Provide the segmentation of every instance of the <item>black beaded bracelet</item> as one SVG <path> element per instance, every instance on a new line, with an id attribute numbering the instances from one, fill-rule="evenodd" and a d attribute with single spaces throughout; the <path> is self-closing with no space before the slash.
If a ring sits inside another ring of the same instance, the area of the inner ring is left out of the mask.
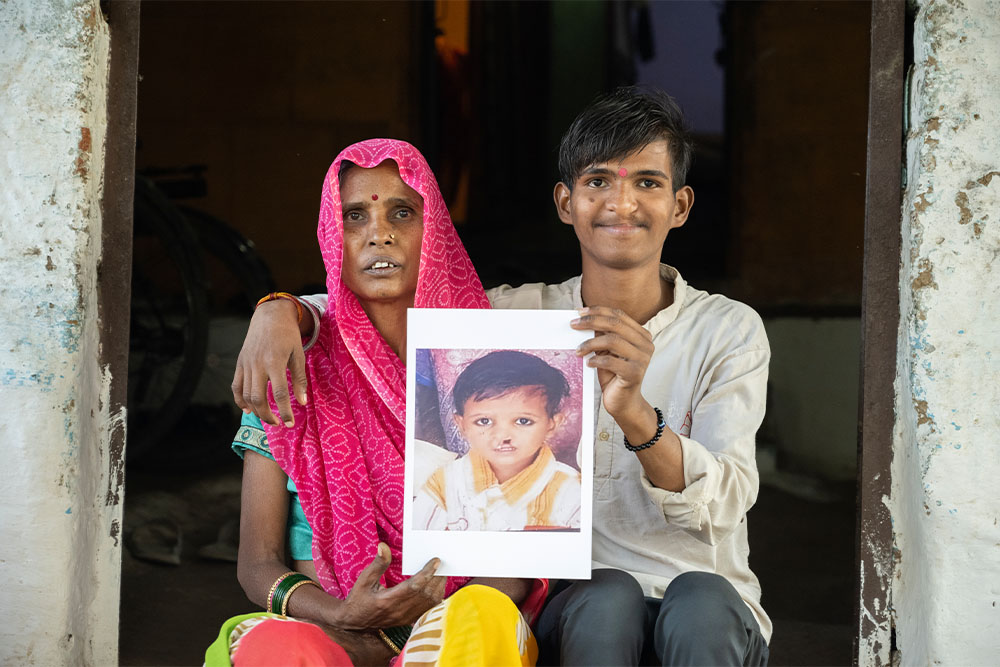
<path id="1" fill-rule="evenodd" d="M 653 407 L 657 417 L 657 429 L 655 435 L 648 441 L 638 446 L 634 446 L 630 444 L 627 437 L 624 437 L 624 444 L 627 449 L 632 452 L 637 452 L 649 448 L 657 442 L 661 436 L 663 431 L 666 426 L 663 415 L 660 409 L 656 407 Z"/>

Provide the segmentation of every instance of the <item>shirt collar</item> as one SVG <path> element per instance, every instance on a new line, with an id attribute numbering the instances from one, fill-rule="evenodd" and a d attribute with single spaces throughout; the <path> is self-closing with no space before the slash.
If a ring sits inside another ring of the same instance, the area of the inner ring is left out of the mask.
<path id="1" fill-rule="evenodd" d="M 508 504 L 514 504 L 528 492 L 543 474 L 550 462 L 555 459 L 550 447 L 543 446 L 533 462 L 516 475 L 498 486 Z M 473 476 L 473 486 L 476 494 L 481 493 L 498 482 L 487 460 L 471 449 L 468 454 L 472 468 Z"/>
<path id="2" fill-rule="evenodd" d="M 671 305 L 657 313 L 643 326 L 654 335 L 676 320 L 685 305 L 685 301 L 688 296 L 688 286 L 677 269 L 665 264 L 660 264 L 660 278 L 673 285 L 673 300 Z"/>
<path id="3" fill-rule="evenodd" d="M 682 277 L 677 269 L 666 264 L 660 263 L 660 278 L 673 285 L 673 300 L 671 305 L 655 314 L 644 326 L 648 330 L 655 335 L 675 320 L 684 306 L 689 290 L 687 283 Z M 573 306 L 577 308 L 583 308 L 582 295 L 582 276 L 577 276 L 571 280 L 571 295 Z"/>

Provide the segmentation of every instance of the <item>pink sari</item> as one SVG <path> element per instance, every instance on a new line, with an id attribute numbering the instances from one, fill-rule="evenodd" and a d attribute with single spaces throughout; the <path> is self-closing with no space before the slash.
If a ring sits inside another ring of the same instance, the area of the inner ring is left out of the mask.
<path id="1" fill-rule="evenodd" d="M 375 139 L 348 146 L 332 163 L 323 186 L 317 236 L 326 267 L 329 307 L 322 321 L 320 338 L 305 356 L 310 394 L 305 408 L 293 401 L 295 426 L 290 429 L 265 425 L 269 446 L 276 460 L 296 485 L 305 515 L 313 531 L 313 553 L 319 581 L 328 593 L 345 599 L 362 569 L 375 557 L 378 541 L 385 541 L 392 551 L 392 562 L 381 583 L 392 586 L 406 578 L 400 572 L 402 540 L 405 401 L 405 367 L 368 319 L 354 294 L 342 283 L 343 226 L 338 174 L 343 159 L 369 169 L 390 158 L 397 163 L 402 180 L 423 197 L 423 234 L 415 307 L 486 308 L 490 306 L 478 277 L 454 227 L 434 177 L 422 155 L 413 146 L 398 140 Z M 448 595 L 467 580 L 450 578 L 447 590 Z"/>

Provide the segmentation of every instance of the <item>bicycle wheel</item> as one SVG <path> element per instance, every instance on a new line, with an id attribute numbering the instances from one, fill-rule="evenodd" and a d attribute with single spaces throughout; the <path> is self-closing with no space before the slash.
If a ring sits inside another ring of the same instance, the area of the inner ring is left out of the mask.
<path id="1" fill-rule="evenodd" d="M 249 318 L 258 299 L 275 289 L 273 278 L 266 264 L 260 256 L 253 242 L 233 227 L 216 217 L 197 208 L 181 205 L 179 209 L 189 221 L 202 249 L 209 294 L 210 310 L 212 317 L 231 315 Z"/>
<path id="2" fill-rule="evenodd" d="M 183 415 L 201 375 L 207 349 L 209 320 L 204 272 L 196 238 L 183 214 L 148 179 L 136 176 L 133 233 L 133 258 L 128 388 L 128 439 L 126 451 L 127 460 L 131 462 L 140 458 L 160 442 Z"/>

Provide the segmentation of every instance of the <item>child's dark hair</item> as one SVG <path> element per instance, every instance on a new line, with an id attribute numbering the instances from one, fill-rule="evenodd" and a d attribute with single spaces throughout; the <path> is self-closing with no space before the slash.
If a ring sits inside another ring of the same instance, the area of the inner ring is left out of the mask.
<path id="1" fill-rule="evenodd" d="M 563 398 L 569 394 L 568 382 L 562 373 L 534 355 L 512 350 L 501 350 L 489 353 L 470 363 L 459 375 L 453 389 L 453 397 L 456 414 L 463 415 L 467 401 L 495 398 L 526 387 L 540 387 L 546 395 L 546 411 L 550 418 L 556 414 Z"/>
<path id="2" fill-rule="evenodd" d="M 656 88 L 620 87 L 611 93 L 597 98 L 577 116 L 562 138 L 559 150 L 559 168 L 562 182 L 571 189 L 584 170 L 591 165 L 629 156 L 640 151 L 650 143 L 663 139 L 667 140 L 671 161 L 671 179 L 674 192 L 684 186 L 692 159 L 694 146 L 681 109 L 669 95 Z"/>

